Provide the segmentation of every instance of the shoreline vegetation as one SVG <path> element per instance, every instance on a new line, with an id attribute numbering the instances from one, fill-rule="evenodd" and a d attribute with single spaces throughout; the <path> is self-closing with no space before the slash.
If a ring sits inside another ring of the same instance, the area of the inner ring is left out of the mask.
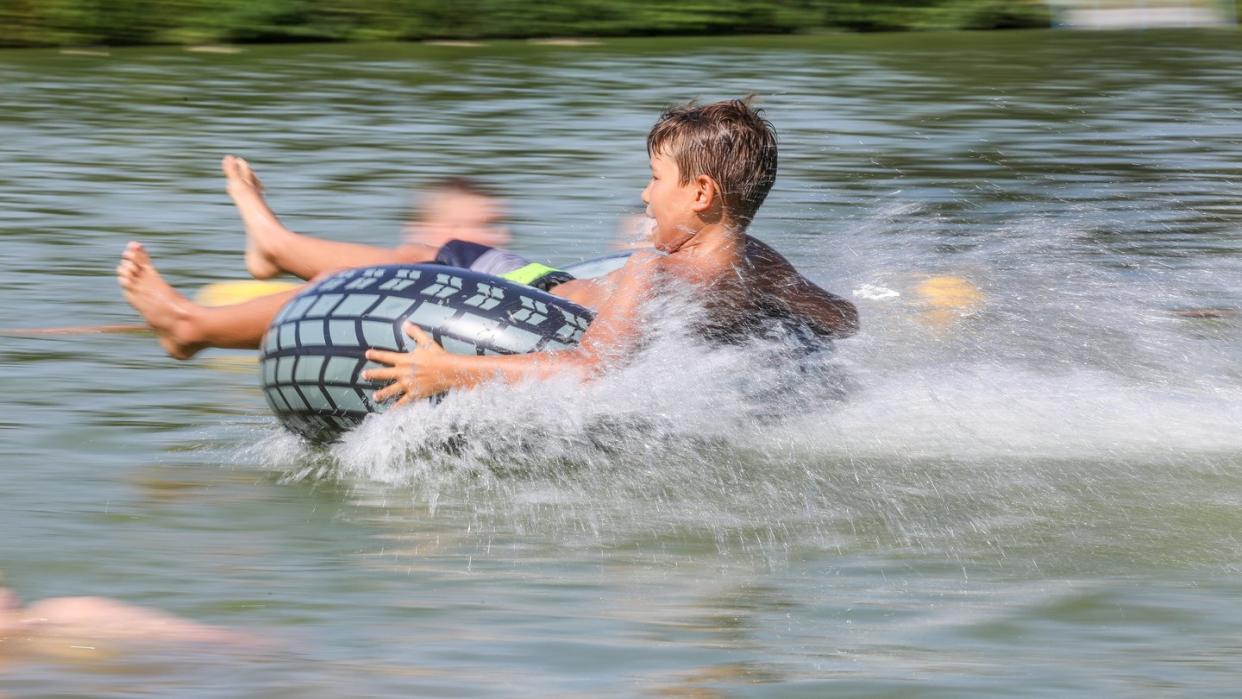
<path id="1" fill-rule="evenodd" d="M 378 41 L 476 41 L 488 39 L 533 39 L 557 37 L 614 37 L 678 35 L 786 34 L 829 31 L 883 31 L 1040 28 L 1052 25 L 1051 9 L 1041 0 L 714 0 L 710 3 L 661 0 L 560 0 L 546 4 L 519 0 L 0 0 L 0 48 Z"/>

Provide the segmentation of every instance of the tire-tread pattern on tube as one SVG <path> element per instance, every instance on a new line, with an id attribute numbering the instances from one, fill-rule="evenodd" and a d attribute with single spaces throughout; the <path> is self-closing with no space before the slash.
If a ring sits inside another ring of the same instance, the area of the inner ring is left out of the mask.
<path id="1" fill-rule="evenodd" d="M 407 319 L 420 326 L 448 351 L 459 354 L 508 354 L 560 350 L 576 345 L 593 316 L 590 310 L 528 286 L 462 269 L 433 265 L 391 265 L 346 270 L 320 280 L 292 299 L 277 315 L 264 338 L 261 349 L 260 372 L 263 391 L 270 408 L 288 429 L 313 441 L 328 441 L 361 422 L 367 414 L 384 410 L 369 397 L 379 385 L 359 379 L 368 364 L 363 355 L 368 348 L 405 351 L 413 344 L 401 328 Z"/>

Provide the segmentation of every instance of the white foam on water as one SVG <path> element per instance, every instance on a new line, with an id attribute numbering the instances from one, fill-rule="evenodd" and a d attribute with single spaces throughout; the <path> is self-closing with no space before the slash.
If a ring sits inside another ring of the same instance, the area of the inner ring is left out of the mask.
<path id="1" fill-rule="evenodd" d="M 1107 461 L 1242 450 L 1242 391 L 1237 386 L 1205 388 L 1192 386 L 1142 385 L 1107 372 L 1085 369 L 1045 375 L 1024 367 L 996 364 L 923 368 L 874 377 L 834 411 L 792 420 L 781 426 L 780 434 L 797 435 L 828 453 L 859 456 L 946 457 L 958 459 L 1033 458 L 1086 459 Z"/>
<path id="2" fill-rule="evenodd" d="M 1173 381 L 1166 371 L 1143 378 L 1097 366 L 1076 367 L 1046 356 L 1017 362 L 988 361 L 988 346 L 970 336 L 884 354 L 884 337 L 844 341 L 836 357 L 818 359 L 813 374 L 772 343 L 712 350 L 675 333 L 650 346 L 630 364 L 585 385 L 572 377 L 513 386 L 497 385 L 451 395 L 438 405 L 419 404 L 373 417 L 316 460 L 299 451 L 296 469 L 301 477 L 328 474 L 390 484 L 446 485 L 467 480 L 487 482 L 507 474 L 555 474 L 637 467 L 664 470 L 715 468 L 734 449 L 747 462 L 781 461 L 792 448 L 803 459 L 893 458 L 1141 460 L 1155 456 L 1242 451 L 1242 386 L 1237 382 Z M 288 453 L 289 440 L 278 440 L 273 450 Z M 911 337 L 925 331 L 910 326 Z"/>

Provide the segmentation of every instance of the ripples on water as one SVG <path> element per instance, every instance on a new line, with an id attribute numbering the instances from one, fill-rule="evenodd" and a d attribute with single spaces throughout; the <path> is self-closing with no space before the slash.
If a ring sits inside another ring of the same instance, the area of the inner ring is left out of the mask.
<path id="1" fill-rule="evenodd" d="M 602 250 L 646 181 L 642 138 L 661 105 L 759 90 L 782 137 L 781 178 L 754 229 L 820 283 L 859 302 L 865 326 L 811 379 L 763 346 L 707 352 L 672 329 L 628 367 L 597 383 L 494 387 L 375 418 L 330 450 L 310 450 L 278 430 L 264 412 L 250 366 L 219 355 L 175 366 L 143 338 L 5 339 L 0 361 L 11 401 L 3 408 L 7 487 L 0 495 L 1 567 L 24 596 L 101 593 L 276 637 L 283 650 L 240 657 L 178 653 L 13 664 L 0 684 L 24 693 L 57 681 L 65 691 L 128 693 L 123 675 L 172 687 L 291 687 L 308 697 L 348 686 L 359 693 L 580 694 L 617 693 L 881 694 L 921 687 L 943 693 L 1184 692 L 1232 688 L 1242 435 L 1242 337 L 1237 190 L 1239 149 L 1233 34 L 1011 35 L 798 38 L 715 48 L 698 41 L 623 42 L 578 51 L 513 45 L 478 51 L 407 46 L 254 48 L 238 56 L 191 56 L 170 49 L 118 51 L 105 61 L 27 51 L 0 55 L 5 159 L 0 179 L 2 326 L 129 321 L 108 273 L 126 238 L 146 240 L 171 280 L 185 288 L 239 274 L 241 239 L 214 165 L 223 151 L 247 154 L 268 184 L 273 205 L 295 229 L 370 243 L 396 238 L 409 189 L 446 174 L 482 173 L 509 197 L 522 251 L 561 262 Z M 932 276 L 965 279 L 983 299 L 958 314 L 933 307 L 918 289 Z M 752 387 L 789 385 L 776 405 Z"/>

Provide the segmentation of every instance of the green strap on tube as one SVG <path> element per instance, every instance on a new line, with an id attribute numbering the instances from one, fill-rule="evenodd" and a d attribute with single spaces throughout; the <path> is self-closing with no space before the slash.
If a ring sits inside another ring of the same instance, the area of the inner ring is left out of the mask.
<path id="1" fill-rule="evenodd" d="M 531 285 L 538 280 L 548 274 L 560 271 L 559 270 L 539 263 L 531 263 L 501 275 L 501 277 L 519 284 L 527 285 Z"/>

